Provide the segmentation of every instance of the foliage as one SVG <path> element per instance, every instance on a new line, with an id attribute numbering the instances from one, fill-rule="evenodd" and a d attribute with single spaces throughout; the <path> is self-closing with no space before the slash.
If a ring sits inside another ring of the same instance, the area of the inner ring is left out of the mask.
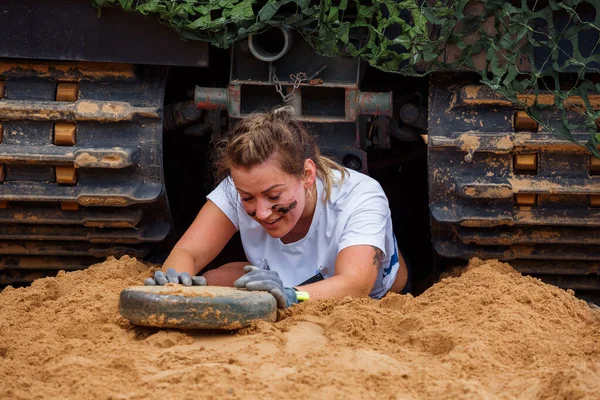
<path id="1" fill-rule="evenodd" d="M 585 145 L 597 157 L 600 136 L 597 132 L 596 120 L 600 117 L 600 110 L 594 110 L 588 96 L 600 92 L 600 84 L 590 79 L 590 75 L 599 71 L 600 53 L 597 49 L 600 39 L 600 0 L 549 0 L 543 1 L 509 0 L 488 0 L 477 2 L 466 0 L 297 0 L 269 0 L 265 1 L 237 0 L 91 0 L 96 7 L 119 6 L 125 10 L 153 15 L 177 31 L 183 39 L 207 41 L 218 47 L 227 47 L 234 42 L 278 24 L 286 24 L 297 29 L 319 53 L 332 56 L 343 55 L 361 57 L 373 66 L 386 71 L 415 76 L 441 70 L 471 69 L 480 72 L 482 82 L 525 109 L 529 115 L 548 130 L 565 139 L 580 144 L 573 134 L 582 130 L 589 132 L 589 139 Z M 554 105 L 562 116 L 562 122 L 550 124 L 542 110 L 549 106 L 536 97 L 543 92 L 554 94 Z M 447 48 L 461 49 L 459 56 L 451 60 L 445 58 Z M 569 114 L 574 110 L 584 116 L 582 123 L 573 124 Z M 517 94 L 535 94 L 535 102 L 523 102 Z M 582 101 L 573 102 L 573 96 L 580 96 Z M 477 65 L 477 54 L 483 62 Z"/>

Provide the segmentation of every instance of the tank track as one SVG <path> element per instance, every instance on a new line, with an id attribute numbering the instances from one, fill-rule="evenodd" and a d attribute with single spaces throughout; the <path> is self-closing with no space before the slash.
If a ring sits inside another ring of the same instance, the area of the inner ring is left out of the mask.
<path id="1" fill-rule="evenodd" d="M 0 59 L 0 213 L 0 284 L 20 284 L 64 270 L 82 269 L 111 255 L 144 257 L 169 235 L 171 226 L 164 186 L 162 163 L 162 114 L 166 69 L 161 67 L 140 67 L 127 64 L 15 62 Z"/>
<path id="2" fill-rule="evenodd" d="M 452 74 L 435 74 L 430 80 L 428 160 L 432 235 L 435 252 L 447 259 L 466 259 L 476 257 L 510 262 L 517 270 L 566 289 L 573 289 L 578 296 L 593 301 L 600 300 L 600 163 L 584 149 L 539 129 L 534 121 L 486 87 L 474 84 L 470 76 Z M 549 107 L 543 112 L 548 121 L 558 123 L 560 116 Z M 574 134 L 582 142 L 588 141 L 588 132 Z M 575 124 L 580 117 L 572 111 L 570 117 Z"/>

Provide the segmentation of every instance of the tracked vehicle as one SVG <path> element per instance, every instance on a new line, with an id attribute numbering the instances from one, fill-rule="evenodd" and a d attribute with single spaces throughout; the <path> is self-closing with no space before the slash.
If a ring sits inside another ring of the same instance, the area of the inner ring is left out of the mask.
<path id="1" fill-rule="evenodd" d="M 520 107 L 481 83 L 478 75 L 462 70 L 437 71 L 419 78 L 381 72 L 357 57 L 326 57 L 318 54 L 296 30 L 280 24 L 235 42 L 228 50 L 216 50 L 203 41 L 181 41 L 177 34 L 151 17 L 109 8 L 98 18 L 96 9 L 85 1 L 52 0 L 43 3 L 26 0 L 0 5 L 0 30 L 4 38 L 0 52 L 0 284 L 21 284 L 63 269 L 81 269 L 108 256 L 128 255 L 159 261 L 193 218 L 211 185 L 208 161 L 211 143 L 236 120 L 252 112 L 284 103 L 293 105 L 298 115 L 317 135 L 324 150 L 347 167 L 369 173 L 381 181 L 390 199 L 398 239 L 413 267 L 417 293 L 427 287 L 444 268 L 475 256 L 509 261 L 516 268 L 587 297 L 595 297 L 600 289 L 600 249 L 596 238 L 600 221 L 600 162 L 585 149 L 548 131 Z M 551 98 L 541 116 L 549 123 L 560 122 Z M 585 143 L 587 131 L 572 129 L 574 138 Z M 439 58 L 451 60 L 457 50 L 448 48 Z M 571 121 L 581 120 L 581 111 L 568 110 Z M 537 101 L 523 94 L 524 105 Z M 580 47 L 593 47 L 593 38 Z M 598 98 L 587 99 L 593 107 Z M 593 7 L 584 12 L 595 15 Z"/>

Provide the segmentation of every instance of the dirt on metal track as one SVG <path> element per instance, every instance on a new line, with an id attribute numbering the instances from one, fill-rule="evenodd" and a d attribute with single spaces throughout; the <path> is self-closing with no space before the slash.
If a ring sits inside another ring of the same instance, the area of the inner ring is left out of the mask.
<path id="1" fill-rule="evenodd" d="M 164 187 L 162 164 L 162 115 L 166 68 L 107 63 L 25 61 L 17 63 L 0 60 L 0 285 L 29 283 L 37 278 L 54 275 L 58 269 L 76 270 L 103 260 L 110 255 L 144 257 L 170 234 L 171 226 Z"/>
<path id="2" fill-rule="evenodd" d="M 0 295 L 0 399 L 98 399 L 228 398 L 427 399 L 593 399 L 600 393 L 600 312 L 566 291 L 518 273 L 506 263 L 474 261 L 454 276 L 445 278 L 418 297 L 390 295 L 380 301 L 348 298 L 339 300 L 309 302 L 286 311 L 276 323 L 260 323 L 239 333 L 185 332 L 132 327 L 118 314 L 119 291 L 150 276 L 150 269 L 132 257 L 111 258 L 84 271 L 69 272 L 36 281 L 29 288 L 6 288 Z"/>

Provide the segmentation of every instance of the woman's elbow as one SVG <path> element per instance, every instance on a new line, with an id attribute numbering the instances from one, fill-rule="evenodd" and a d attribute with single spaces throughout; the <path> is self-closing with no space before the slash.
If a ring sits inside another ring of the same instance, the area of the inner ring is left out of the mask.
<path id="1" fill-rule="evenodd" d="M 375 285 L 377 276 L 376 275 L 373 277 L 370 276 L 366 277 L 362 276 L 356 278 L 355 282 L 358 283 L 355 287 L 355 297 L 368 297 L 372 291 Z"/>

